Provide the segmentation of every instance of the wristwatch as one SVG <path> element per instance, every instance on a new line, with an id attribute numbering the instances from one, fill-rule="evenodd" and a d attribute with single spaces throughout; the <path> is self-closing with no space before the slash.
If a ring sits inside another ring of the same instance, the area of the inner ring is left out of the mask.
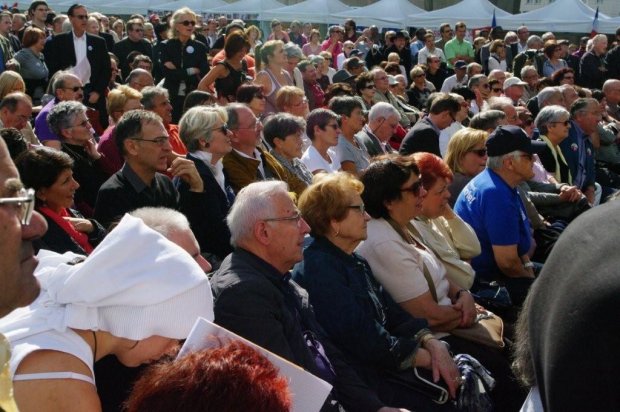
<path id="1" fill-rule="evenodd" d="M 530 261 L 523 263 L 523 266 L 525 269 L 534 268 L 534 263 Z"/>

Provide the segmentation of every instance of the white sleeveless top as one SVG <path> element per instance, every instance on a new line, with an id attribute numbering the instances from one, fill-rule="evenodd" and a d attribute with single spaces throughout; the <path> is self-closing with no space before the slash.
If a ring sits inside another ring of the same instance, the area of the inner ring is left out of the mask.
<path id="1" fill-rule="evenodd" d="M 23 374 L 15 375 L 15 372 L 22 361 L 30 354 L 38 350 L 53 350 L 70 354 L 81 360 L 90 370 L 93 377 L 95 376 L 93 366 L 94 362 L 92 350 L 88 344 L 76 333 L 70 329 L 65 332 L 59 332 L 55 330 L 49 330 L 38 334 L 32 335 L 20 340 L 11 341 L 12 355 L 10 362 L 10 371 L 13 381 L 17 381 L 47 379 L 75 379 L 85 381 L 95 385 L 94 378 L 81 374 L 70 372 L 58 372 Z"/>

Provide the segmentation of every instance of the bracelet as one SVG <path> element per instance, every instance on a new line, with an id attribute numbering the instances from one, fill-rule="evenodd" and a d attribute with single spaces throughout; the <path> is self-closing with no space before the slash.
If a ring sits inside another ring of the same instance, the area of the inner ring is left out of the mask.
<path id="1" fill-rule="evenodd" d="M 455 300 L 458 300 L 460 297 L 462 293 L 463 292 L 470 293 L 469 290 L 465 289 L 460 289 L 456 294 L 455 296 Z"/>
<path id="2" fill-rule="evenodd" d="M 523 266 L 525 269 L 534 268 L 534 266 L 535 266 L 533 262 L 529 261 L 523 264 Z"/>
<path id="3" fill-rule="evenodd" d="M 424 347 L 427 342 L 432 339 L 436 339 L 435 338 L 433 334 L 429 332 L 421 337 L 420 340 L 420 347 Z"/>

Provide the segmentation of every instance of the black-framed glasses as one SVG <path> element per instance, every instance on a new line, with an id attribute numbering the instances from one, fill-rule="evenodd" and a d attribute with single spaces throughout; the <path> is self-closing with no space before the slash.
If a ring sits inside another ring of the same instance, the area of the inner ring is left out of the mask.
<path id="1" fill-rule="evenodd" d="M 72 16 L 74 17 L 81 20 L 86 20 L 88 19 L 88 15 L 76 15 Z"/>
<path id="2" fill-rule="evenodd" d="M 153 143 L 160 147 L 165 145 L 165 144 L 169 142 L 169 137 L 167 136 L 160 136 L 152 139 L 134 138 L 129 138 L 132 140 L 148 142 Z"/>
<path id="3" fill-rule="evenodd" d="M 225 135 L 228 133 L 230 129 L 229 129 L 227 124 L 225 122 L 223 125 L 218 127 L 212 128 L 209 130 L 214 131 L 219 131 Z"/>
<path id="4" fill-rule="evenodd" d="M 82 86 L 75 86 L 73 87 L 63 87 L 63 89 L 68 90 L 70 90 L 74 92 L 83 91 L 84 87 Z"/>
<path id="5" fill-rule="evenodd" d="M 257 93 L 252 97 L 259 99 L 265 99 L 265 96 L 261 93 Z"/>
<path id="6" fill-rule="evenodd" d="M 401 188 L 400 191 L 403 192 L 409 192 L 413 194 L 415 196 L 419 196 L 421 190 L 423 186 L 422 185 L 421 176 L 420 179 L 407 188 Z"/>
<path id="7" fill-rule="evenodd" d="M 351 209 L 355 209 L 359 211 L 361 213 L 359 214 L 364 214 L 366 210 L 365 208 L 365 204 L 363 203 L 362 203 L 358 205 L 352 205 L 346 206 Z"/>
<path id="8" fill-rule="evenodd" d="M 17 193 L 15 197 L 5 198 L 0 198 L 0 205 L 13 205 L 19 210 L 20 216 L 20 223 L 24 226 L 29 225 L 33 214 L 35 203 L 35 192 L 33 188 L 28 189 L 22 188 Z"/>
<path id="9" fill-rule="evenodd" d="M 496 93 L 500 93 L 502 92 L 502 88 L 501 87 L 499 88 L 492 88 L 492 92 Z"/>
<path id="10" fill-rule="evenodd" d="M 185 26 L 195 26 L 196 24 L 196 22 L 194 21 L 186 20 L 179 23 Z"/>
<path id="11" fill-rule="evenodd" d="M 483 157 L 487 155 L 487 149 L 485 148 L 481 149 L 473 149 L 468 152 L 470 152 L 475 154 L 480 157 Z"/>
<path id="12" fill-rule="evenodd" d="M 302 215 L 298 212 L 297 211 L 294 215 L 285 217 L 273 218 L 262 219 L 263 221 L 268 222 L 295 222 L 298 228 L 299 227 L 301 226 Z"/>

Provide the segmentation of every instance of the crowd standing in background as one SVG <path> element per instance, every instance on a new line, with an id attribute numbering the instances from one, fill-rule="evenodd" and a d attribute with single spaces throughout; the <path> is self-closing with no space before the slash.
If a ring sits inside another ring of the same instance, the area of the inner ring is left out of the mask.
<path id="1" fill-rule="evenodd" d="M 597 33 L 574 44 L 549 32 L 537 36 L 521 25 L 516 31 L 470 29 L 465 22 L 382 32 L 375 26 L 360 28 L 351 18 L 322 32 L 310 22 L 272 20 L 269 34 L 240 19 L 206 18 L 185 7 L 165 15 L 107 16 L 78 3 L 54 12 L 44 0 L 34 0 L 23 15 L 17 10 L 0 11 L 0 304 L 0 409 L 8 411 L 182 410 L 290 411 L 294 396 L 268 360 L 238 341 L 174 361 L 174 354 L 198 317 L 206 318 L 296 364 L 334 386 L 321 411 L 537 411 L 600 410 L 620 404 L 616 389 L 593 384 L 612 377 L 615 354 L 605 350 L 581 351 L 587 335 L 595 340 L 611 329 L 613 291 L 616 199 L 620 186 L 620 28 L 613 37 Z M 477 334 L 490 318 L 502 323 L 499 343 L 481 342 Z M 447 402 L 433 403 L 420 375 L 446 390 Z M 586 382 L 600 409 L 584 402 L 583 390 L 568 383 Z M 597 344 L 615 349 L 614 333 Z"/>

